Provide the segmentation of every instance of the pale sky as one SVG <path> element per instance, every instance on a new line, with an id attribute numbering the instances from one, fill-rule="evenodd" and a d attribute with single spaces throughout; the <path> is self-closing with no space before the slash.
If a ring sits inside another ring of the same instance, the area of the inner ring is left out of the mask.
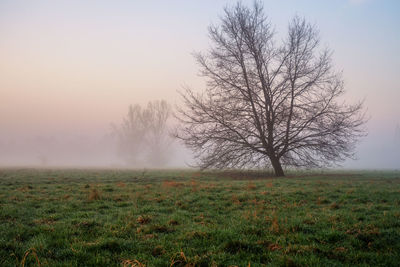
<path id="1" fill-rule="evenodd" d="M 111 123 L 118 123 L 125 114 L 129 104 L 143 104 L 150 100 L 163 99 L 179 104 L 178 90 L 187 85 L 199 91 L 204 89 L 203 79 L 197 76 L 198 70 L 191 52 L 206 50 L 208 46 L 207 27 L 212 23 L 217 23 L 225 5 L 235 1 L 217 0 L 187 1 L 183 0 L 147 1 L 37 1 L 0 0 L 0 143 L 12 142 L 21 146 L 23 140 L 40 136 L 55 138 L 68 135 L 84 136 L 89 139 L 106 135 L 109 131 Z M 370 120 L 367 125 L 369 136 L 363 139 L 358 149 L 358 161 L 349 161 L 343 166 L 351 168 L 400 168 L 400 142 L 396 136 L 396 127 L 400 122 L 400 33 L 400 1 L 394 0 L 290 0 L 270 1 L 264 0 L 265 10 L 280 37 L 285 35 L 288 22 L 294 15 L 302 16 L 319 28 L 323 45 L 330 47 L 334 52 L 333 58 L 337 70 L 343 70 L 348 101 L 364 99 Z M 6 154 L 0 152 L 0 159 L 8 163 Z M 242 2 L 251 4 L 252 0 Z"/>

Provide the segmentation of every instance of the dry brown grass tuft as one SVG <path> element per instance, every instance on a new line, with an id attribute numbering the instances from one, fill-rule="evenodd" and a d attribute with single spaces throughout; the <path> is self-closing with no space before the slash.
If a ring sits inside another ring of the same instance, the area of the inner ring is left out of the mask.
<path id="1" fill-rule="evenodd" d="M 257 210 L 252 210 L 254 211 L 248 210 L 246 210 L 243 215 L 242 215 L 244 219 L 249 220 L 254 220 L 258 219 L 258 217 Z"/>
<path id="2" fill-rule="evenodd" d="M 192 188 L 191 191 L 193 192 L 197 192 L 199 188 L 199 185 L 197 181 L 193 180 L 190 182 Z"/>
<path id="3" fill-rule="evenodd" d="M 137 220 L 137 223 L 144 225 L 145 224 L 149 224 L 147 223 L 151 222 L 151 217 L 146 215 L 141 215 L 137 218 L 136 222 Z"/>
<path id="4" fill-rule="evenodd" d="M 278 223 L 278 219 L 275 215 L 275 217 L 273 217 L 272 222 L 270 227 L 270 231 L 274 232 L 275 233 L 279 233 L 280 229 L 279 222 Z"/>
<path id="5" fill-rule="evenodd" d="M 172 226 L 179 225 L 179 222 L 173 219 L 172 219 L 167 223 Z"/>
<path id="6" fill-rule="evenodd" d="M 335 202 L 334 202 L 330 205 L 330 209 L 335 210 L 335 209 L 339 209 L 340 208 L 339 204 L 338 204 Z"/>
<path id="7" fill-rule="evenodd" d="M 146 265 L 142 263 L 135 259 L 136 260 L 131 260 L 127 259 L 123 261 L 122 262 L 123 267 L 145 267 Z"/>
<path id="8" fill-rule="evenodd" d="M 191 232 L 186 232 L 185 234 L 185 238 L 189 240 L 195 238 L 206 238 L 210 235 L 209 234 L 203 231 L 189 231 Z"/>
<path id="9" fill-rule="evenodd" d="M 316 224 L 317 221 L 316 220 L 312 214 L 311 213 L 307 213 L 304 220 L 303 219 L 303 223 L 308 225 L 312 225 Z"/>
<path id="10" fill-rule="evenodd" d="M 318 205 L 324 204 L 328 204 L 329 202 L 326 198 L 322 197 L 318 197 L 316 203 Z"/>
<path id="11" fill-rule="evenodd" d="M 250 183 L 247 183 L 246 188 L 248 190 L 254 190 L 258 187 L 252 182 L 248 182 Z"/>
<path id="12" fill-rule="evenodd" d="M 99 200 L 101 199 L 101 195 L 100 190 L 99 192 L 96 188 L 92 188 L 90 192 L 89 193 L 88 199 L 91 201 L 95 200 Z"/>
<path id="13" fill-rule="evenodd" d="M 27 192 L 32 189 L 33 189 L 33 187 L 29 185 L 27 186 L 21 187 L 15 190 L 22 192 Z"/>
<path id="14" fill-rule="evenodd" d="M 274 185 L 270 182 L 266 184 L 267 189 L 268 188 L 272 188 L 273 186 Z"/>
<path id="15" fill-rule="evenodd" d="M 38 266 L 41 266 L 39 259 L 37 255 L 36 250 L 35 248 L 32 248 L 28 249 L 25 253 L 23 258 L 21 262 L 21 266 L 24 267 L 25 265 L 26 260 L 29 255 L 33 255 L 36 260 L 36 264 L 37 262 Z"/>
<path id="16" fill-rule="evenodd" d="M 201 187 L 201 188 L 206 190 L 210 189 L 214 189 L 216 186 L 216 184 L 212 183 L 208 183 L 202 186 Z"/>
<path id="17" fill-rule="evenodd" d="M 153 239 L 157 236 L 154 234 L 145 234 L 145 236 L 144 234 L 142 238 L 145 240 Z"/>
<path id="18" fill-rule="evenodd" d="M 270 244 L 268 247 L 268 250 L 272 251 L 281 250 L 282 248 L 279 244 L 275 243 L 274 244 Z"/>
<path id="19" fill-rule="evenodd" d="M 235 194 L 233 194 L 231 198 L 234 204 L 240 205 L 241 203 L 237 195 Z"/>
<path id="20" fill-rule="evenodd" d="M 349 194 L 347 195 L 354 193 L 355 190 L 353 189 L 351 189 L 347 191 L 346 194 Z"/>
<path id="21" fill-rule="evenodd" d="M 206 225 L 205 218 L 203 213 L 202 212 L 199 216 L 195 217 L 194 216 L 194 220 L 197 224 Z"/>
<path id="22" fill-rule="evenodd" d="M 55 224 L 56 220 L 57 219 L 51 218 L 44 218 L 40 219 L 37 219 L 33 221 L 35 224 L 42 225 L 51 225 Z"/>
<path id="23" fill-rule="evenodd" d="M 170 267 L 177 266 L 194 267 L 195 265 L 194 263 L 190 263 L 185 255 L 183 251 L 181 251 L 177 253 L 171 258 L 171 262 Z"/>
<path id="24" fill-rule="evenodd" d="M 339 252 L 342 253 L 347 252 L 347 249 L 344 247 L 337 247 L 336 249 L 335 247 L 335 252 Z"/>

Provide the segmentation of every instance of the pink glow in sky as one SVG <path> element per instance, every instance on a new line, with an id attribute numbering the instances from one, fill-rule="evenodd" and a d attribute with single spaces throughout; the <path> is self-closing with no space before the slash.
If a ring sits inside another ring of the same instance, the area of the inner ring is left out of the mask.
<path id="1" fill-rule="evenodd" d="M 233 1 L 177 1 L 12 1 L 2 0 L 0 7 L 0 166 L 19 162 L 33 164 L 37 161 L 32 150 L 38 137 L 61 139 L 65 145 L 60 151 L 73 144 L 82 148 L 82 141 L 88 148 L 85 164 L 113 164 L 118 161 L 111 155 L 98 155 L 112 152 L 109 142 L 103 140 L 109 133 L 110 123 L 118 123 L 126 112 L 129 104 L 143 104 L 151 100 L 164 99 L 173 104 L 179 104 L 178 90 L 187 85 L 200 90 L 204 89 L 204 82 L 197 76 L 198 70 L 191 53 L 208 49 L 207 28 L 211 22 L 217 22 L 224 6 Z M 333 1 L 287 0 L 283 1 L 264 1 L 265 9 L 279 34 L 284 34 L 288 20 L 297 13 L 319 27 L 323 43 L 333 49 L 335 64 L 338 70 L 343 70 L 349 101 L 365 98 L 365 105 L 371 118 L 367 126 L 370 134 L 361 143 L 358 150 L 358 161 L 348 161 L 344 166 L 352 168 L 400 168 L 400 141 L 395 130 L 400 121 L 400 85 L 399 81 L 400 61 L 400 2 L 395 0 Z M 71 160 L 71 157 L 60 157 L 56 164 L 78 164 L 79 160 Z M 93 149 L 89 146 L 98 146 L 107 142 L 107 149 Z M 76 136 L 75 141 L 64 141 L 72 136 Z M 186 159 L 181 156 L 182 165 Z"/>

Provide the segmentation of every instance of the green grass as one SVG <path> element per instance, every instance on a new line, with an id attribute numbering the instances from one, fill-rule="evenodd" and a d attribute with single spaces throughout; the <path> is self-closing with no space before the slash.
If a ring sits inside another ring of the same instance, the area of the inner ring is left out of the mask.
<path id="1" fill-rule="evenodd" d="M 268 178 L 265 174 L 257 172 L 227 172 L 161 171 L 71 170 L 1 169 L 0 174 L 0 266 L 36 266 L 38 260 L 42 266 L 160 266 L 267 266 L 351 266 L 355 265 L 398 266 L 400 259 L 400 172 L 357 172 L 305 173 L 283 178 Z"/>

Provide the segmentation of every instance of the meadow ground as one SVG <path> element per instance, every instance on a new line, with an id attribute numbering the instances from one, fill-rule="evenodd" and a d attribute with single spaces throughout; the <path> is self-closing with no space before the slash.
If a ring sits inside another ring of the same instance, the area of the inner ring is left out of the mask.
<path id="1" fill-rule="evenodd" d="M 240 173 L 232 172 L 155 171 L 1 169 L 0 174 L 0 266 L 43 266 L 305 266 L 352 266 L 357 265 L 398 266 L 400 259 L 400 172 L 366 172 L 300 173 L 284 178 L 268 178 L 266 174 L 251 172 Z"/>

